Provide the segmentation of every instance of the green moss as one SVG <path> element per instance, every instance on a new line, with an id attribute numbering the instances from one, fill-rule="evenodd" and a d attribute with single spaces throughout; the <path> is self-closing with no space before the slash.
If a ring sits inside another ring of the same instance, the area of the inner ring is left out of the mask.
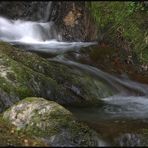
<path id="1" fill-rule="evenodd" d="M 18 104 L 17 104 L 11 108 L 13 110 L 9 110 L 3 113 L 5 114 L 2 116 L 17 126 L 19 129 L 18 131 L 22 133 L 26 133 L 31 137 L 35 137 L 48 140 L 48 142 L 54 145 L 53 141 L 55 137 L 59 142 L 64 142 L 64 144 L 68 144 L 71 143 L 82 146 L 91 146 L 96 145 L 96 138 L 98 138 L 98 135 L 85 124 L 83 123 L 79 123 L 70 112 L 60 105 L 52 101 L 48 101 L 43 99 L 43 98 L 30 97 L 23 100 Z M 66 138 L 68 141 L 65 143 L 60 137 L 63 135 L 64 140 Z M 18 118 L 15 119 L 14 116 L 16 116 L 16 114 Z"/>
<path id="2" fill-rule="evenodd" d="M 5 71 L 7 74 L 7 76 L 5 77 L 0 76 L 1 88 L 6 92 L 10 94 L 11 94 L 11 92 L 17 96 L 22 99 L 28 96 L 31 96 L 40 95 L 41 91 L 44 89 L 49 89 L 49 86 L 53 89 L 57 87 L 58 88 L 56 81 L 52 80 L 50 77 L 46 77 L 46 76 L 29 68 L 18 62 L 14 60 L 10 57 L 3 53 L 0 53 L 1 57 L 0 58 L 1 62 L 0 64 L 5 67 Z M 10 70 L 11 72 L 8 71 Z"/>
<path id="3" fill-rule="evenodd" d="M 47 146 L 42 142 L 41 141 L 41 140 L 34 138 L 30 136 L 26 133 L 20 132 L 18 132 L 16 127 L 11 124 L 7 120 L 3 119 L 2 115 L 0 113 L 0 146 Z M 27 142 L 27 143 L 25 142 L 26 140 Z"/>
<path id="4" fill-rule="evenodd" d="M 71 138 L 75 144 L 77 141 L 79 141 L 79 137 L 82 137 L 83 140 L 81 141 L 80 145 L 84 146 L 84 145 L 88 146 L 91 145 L 91 140 L 93 141 L 93 139 L 91 139 L 90 138 L 92 136 L 92 132 L 88 127 L 88 126 L 82 123 L 79 123 L 73 120 L 72 116 L 68 115 L 62 115 L 64 116 L 59 115 L 55 115 L 56 112 L 55 112 L 51 115 L 50 113 L 50 118 L 47 119 L 50 121 L 52 121 L 51 125 L 46 129 L 43 128 L 43 129 L 37 127 L 35 124 L 31 126 L 27 127 L 27 128 L 26 132 L 32 136 L 35 135 L 33 136 L 48 138 L 46 137 L 51 137 L 51 136 L 60 134 L 64 129 L 70 133 Z M 36 121 L 37 123 L 42 120 L 39 116 L 38 119 L 36 117 Z M 89 139 L 90 139 L 90 141 L 88 140 Z"/>
<path id="5" fill-rule="evenodd" d="M 21 101 L 24 102 L 22 101 L 26 102 L 30 102 L 30 103 L 35 101 L 35 98 L 37 102 L 38 100 L 38 98 L 34 97 L 28 97 L 23 100 Z M 44 98 L 43 101 L 45 101 Z M 41 97 L 40 100 L 42 99 Z"/>
<path id="6" fill-rule="evenodd" d="M 59 63 L 48 61 L 33 53 L 26 52 L 22 49 L 18 49 L 13 47 L 6 43 L 0 41 L 0 62 L 3 61 L 0 65 L 7 65 L 5 66 L 9 71 L 8 76 L 5 80 L 7 84 L 8 88 L 6 88 L 8 93 L 11 91 L 17 96 L 22 99 L 29 96 L 30 97 L 32 96 L 43 97 L 47 99 L 50 98 L 50 99 L 54 98 L 58 103 L 63 104 L 85 105 L 100 104 L 100 98 L 104 97 L 102 90 L 106 92 L 106 96 L 109 96 L 115 93 L 105 84 L 104 84 L 98 80 L 98 83 L 94 82 L 89 74 L 80 72 L 79 70 L 74 70 L 67 66 L 63 65 Z M 10 84 L 12 86 L 9 88 Z"/>
<path id="7" fill-rule="evenodd" d="M 50 137 L 59 133 L 65 128 L 70 128 L 69 125 L 73 120 L 73 118 L 71 114 L 70 113 L 66 114 L 64 111 L 65 109 L 63 108 L 63 113 L 61 110 L 59 107 L 60 106 L 55 106 L 54 105 L 53 110 L 50 114 L 47 113 L 43 115 L 42 114 L 38 114 L 38 112 L 36 112 L 36 114 L 32 117 L 33 121 L 33 122 L 32 126 L 31 124 L 27 126 L 24 130 L 26 130 L 30 135 L 34 135 L 38 137 L 43 137 L 45 138 Z M 43 125 L 42 128 L 37 127 L 38 123 L 43 123 L 44 121 L 45 129 Z"/>

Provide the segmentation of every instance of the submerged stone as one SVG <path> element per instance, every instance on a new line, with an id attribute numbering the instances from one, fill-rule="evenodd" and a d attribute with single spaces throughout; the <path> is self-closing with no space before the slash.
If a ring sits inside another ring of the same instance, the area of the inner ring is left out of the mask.
<path id="1" fill-rule="evenodd" d="M 131 146 L 129 147 L 140 146 L 146 146 L 148 143 L 147 142 L 147 138 L 140 134 L 130 133 L 126 133 L 120 136 L 116 139 L 116 143 L 120 144 L 118 145 L 120 146 L 124 146 L 122 147 L 126 146 L 125 147 Z"/>

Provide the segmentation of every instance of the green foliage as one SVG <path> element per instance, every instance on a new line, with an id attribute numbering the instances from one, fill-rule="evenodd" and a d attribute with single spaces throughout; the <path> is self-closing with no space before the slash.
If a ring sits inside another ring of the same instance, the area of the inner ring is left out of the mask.
<path id="1" fill-rule="evenodd" d="M 146 18 L 148 18 L 148 13 L 147 8 L 143 3 L 137 2 L 109 2 L 105 1 L 107 2 L 91 2 L 91 3 L 90 7 L 89 5 L 90 11 L 98 27 L 101 32 L 106 32 L 109 25 L 109 33 L 110 31 L 114 39 L 116 35 L 119 28 L 120 30 L 123 38 L 130 42 L 133 51 L 138 54 L 142 62 L 144 62 L 148 63 L 148 59 L 144 52 L 147 48 L 147 44 L 145 40 L 147 39 L 148 33 L 146 23 L 147 23 Z"/>
<path id="2" fill-rule="evenodd" d="M 132 13 L 138 11 L 145 11 L 147 9 L 144 5 L 143 3 L 137 2 L 130 2 L 128 6 L 128 10 Z"/>

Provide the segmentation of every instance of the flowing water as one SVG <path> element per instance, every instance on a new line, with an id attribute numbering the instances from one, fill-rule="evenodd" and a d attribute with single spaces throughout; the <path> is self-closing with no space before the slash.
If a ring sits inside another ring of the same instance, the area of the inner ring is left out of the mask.
<path id="1" fill-rule="evenodd" d="M 105 98 L 101 98 L 104 103 L 101 107 L 94 106 L 96 107 L 66 107 L 73 112 L 78 119 L 89 124 L 93 128 L 101 134 L 102 138 L 111 145 L 130 146 L 138 146 L 147 145 L 148 143 L 146 139 L 148 126 L 148 85 L 132 81 L 127 78 L 119 78 L 102 71 L 97 68 L 92 66 L 79 63 L 70 59 L 64 58 L 64 53 L 71 52 L 78 52 L 83 47 L 91 46 L 97 44 L 94 42 L 62 42 L 62 37 L 58 33 L 52 21 L 46 23 L 47 17 L 45 22 L 37 22 L 18 20 L 9 20 L 0 16 L 0 40 L 8 42 L 15 46 L 19 46 L 23 47 L 27 50 L 34 52 L 45 54 L 48 60 L 61 63 L 68 66 L 73 67 L 73 69 L 77 69 L 85 73 L 89 73 L 94 79 L 98 79 L 106 83 L 111 87 L 116 90 L 117 90 L 118 94 Z M 48 8 L 50 10 L 51 4 L 49 3 Z M 55 55 L 51 58 L 49 58 L 51 54 Z"/>

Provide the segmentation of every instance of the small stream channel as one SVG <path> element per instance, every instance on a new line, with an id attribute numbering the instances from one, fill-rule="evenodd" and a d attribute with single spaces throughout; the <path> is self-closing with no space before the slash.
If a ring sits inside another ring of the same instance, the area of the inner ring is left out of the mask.
<path id="1" fill-rule="evenodd" d="M 4 18 L 0 18 L 0 40 L 8 42 L 15 46 L 22 47 L 31 52 L 35 52 L 53 62 L 58 62 L 68 66 L 73 67 L 73 70 L 77 69 L 85 73 L 89 73 L 94 79 L 98 79 L 106 83 L 111 87 L 117 92 L 115 95 L 106 98 L 102 98 L 103 104 L 100 106 L 76 107 L 66 106 L 77 118 L 78 120 L 86 123 L 100 134 L 101 136 L 108 145 L 117 146 L 144 146 L 148 145 L 147 136 L 148 138 L 148 85 L 132 81 L 127 78 L 119 78 L 102 71 L 95 67 L 86 64 L 82 64 L 77 61 L 74 61 L 65 57 L 65 53 L 78 52 L 82 47 L 86 47 L 97 44 L 94 42 L 62 42 L 59 34 L 54 29 L 53 22 L 47 23 L 43 23 L 27 21 L 17 20 L 16 21 L 10 20 Z"/>

